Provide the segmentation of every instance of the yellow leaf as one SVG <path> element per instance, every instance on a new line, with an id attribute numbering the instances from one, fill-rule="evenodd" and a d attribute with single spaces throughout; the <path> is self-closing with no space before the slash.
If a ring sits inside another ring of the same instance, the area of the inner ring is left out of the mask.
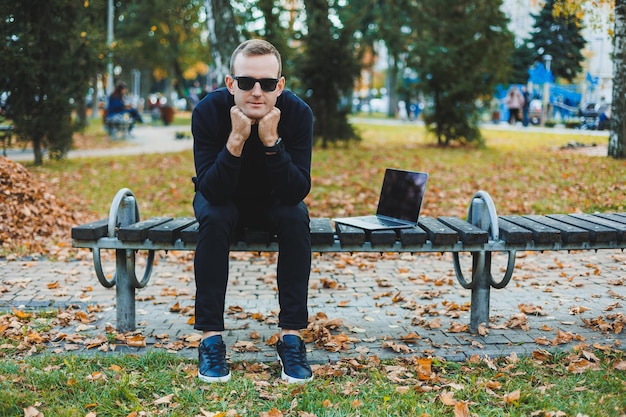
<path id="1" fill-rule="evenodd" d="M 126 338 L 126 342 L 128 346 L 137 347 L 145 347 L 146 345 L 145 339 L 147 339 L 142 335 L 136 335 Z"/>
<path id="2" fill-rule="evenodd" d="M 519 401 L 521 395 L 521 391 L 518 389 L 504 396 L 504 401 L 509 404 L 515 403 L 515 402 Z"/>
<path id="3" fill-rule="evenodd" d="M 15 307 L 11 306 L 13 313 L 17 318 L 21 319 L 25 319 L 31 317 L 31 314 L 23 312 L 22 310 L 17 310 Z"/>
<path id="4" fill-rule="evenodd" d="M 468 417 L 470 416 L 469 409 L 467 401 L 458 401 L 454 406 L 454 416 L 457 417 Z"/>
<path id="5" fill-rule="evenodd" d="M 119 365 L 113 364 L 108 368 L 111 370 L 117 373 L 118 371 L 119 373 L 122 369 Z"/>

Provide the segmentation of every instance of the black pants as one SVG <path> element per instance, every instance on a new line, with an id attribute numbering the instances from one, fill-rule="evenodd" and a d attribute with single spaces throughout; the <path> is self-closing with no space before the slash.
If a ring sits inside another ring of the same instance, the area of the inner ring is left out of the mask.
<path id="1" fill-rule="evenodd" d="M 199 223 L 199 232 L 194 261 L 196 288 L 195 313 L 195 329 L 205 331 L 224 331 L 224 321 L 225 298 L 229 271 L 229 249 L 231 241 L 246 227 L 268 231 L 278 237 L 279 252 L 277 270 L 277 279 L 280 310 L 278 326 L 284 329 L 295 330 L 306 328 L 308 324 L 308 313 L 307 302 L 311 260 L 311 246 L 308 208 L 303 202 L 294 206 L 279 204 L 275 202 L 253 201 L 240 204 L 211 205 L 200 193 L 196 193 L 193 204 L 196 217 Z"/>

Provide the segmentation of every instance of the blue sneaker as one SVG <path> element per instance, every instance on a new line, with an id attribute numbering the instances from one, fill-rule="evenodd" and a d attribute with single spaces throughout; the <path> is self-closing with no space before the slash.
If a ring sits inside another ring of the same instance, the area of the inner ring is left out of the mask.
<path id="1" fill-rule="evenodd" d="M 220 382 L 227 382 L 231 376 L 229 368 L 226 359 L 226 347 L 222 339 L 221 335 L 215 335 L 202 340 L 198 349 L 199 354 L 198 373 L 198 377 L 201 381 L 209 383 Z"/>
<path id="2" fill-rule="evenodd" d="M 313 380 L 313 374 L 311 368 L 306 359 L 306 350 L 304 342 L 300 336 L 296 335 L 284 335 L 282 340 L 278 339 L 277 346 L 278 358 L 282 368 L 281 375 L 281 379 L 289 383 L 303 383 Z"/>

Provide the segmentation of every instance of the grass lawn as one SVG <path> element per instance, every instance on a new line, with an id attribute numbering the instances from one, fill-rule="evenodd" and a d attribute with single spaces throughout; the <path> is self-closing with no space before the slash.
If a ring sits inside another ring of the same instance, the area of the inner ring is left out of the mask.
<path id="1" fill-rule="evenodd" d="M 153 352 L 142 356 L 118 354 L 12 356 L 0 337 L 0 416 L 266 416 L 543 416 L 626 416 L 626 360 L 623 347 L 577 345 L 572 351 L 553 355 L 539 350 L 530 357 L 477 358 L 461 363 L 447 362 L 433 357 L 381 362 L 375 358 L 347 358 L 338 363 L 315 367 L 316 380 L 304 386 L 290 386 L 279 382 L 277 364 L 234 363 L 234 378 L 227 384 L 209 386 L 196 380 L 196 362 L 166 353 Z M 485 130 L 486 148 L 462 147 L 438 148 L 422 127 L 411 125 L 381 125 L 362 124 L 358 126 L 364 141 L 326 149 L 315 147 L 312 166 L 313 189 L 307 200 L 312 216 L 335 216 L 368 213 L 374 211 L 385 166 L 426 171 L 431 173 L 423 213 L 430 216 L 453 215 L 464 217 L 474 192 L 485 189 L 493 197 L 499 214 L 533 214 L 605 211 L 626 211 L 626 162 L 559 149 L 570 141 L 605 144 L 607 139 L 571 133 L 532 133 L 522 130 Z M 117 190 L 125 186 L 136 193 L 143 218 L 160 215 L 191 216 L 193 161 L 191 151 L 174 154 L 49 161 L 42 167 L 28 168 L 77 211 L 92 213 L 94 219 L 107 217 L 110 203 Z M 15 320 L 12 325 L 48 326 L 46 315 Z M 95 133 L 87 132 L 84 143 L 93 143 Z M 179 124 L 189 122 L 181 114 Z"/>
<path id="2" fill-rule="evenodd" d="M 441 148 L 433 145 L 435 138 L 429 137 L 423 127 L 412 125 L 357 125 L 364 141 L 325 149 L 316 146 L 313 153 L 312 176 L 312 190 L 307 200 L 312 216 L 336 216 L 369 213 L 375 210 L 380 185 L 385 166 L 429 172 L 430 178 L 422 213 L 433 216 L 446 215 L 464 216 L 472 196 L 477 190 L 485 190 L 492 196 L 499 214 L 532 214 L 613 211 L 626 211 L 626 161 L 559 149 L 569 142 L 606 144 L 607 138 L 582 135 L 580 131 L 572 130 L 565 134 L 547 133 L 529 133 L 524 130 L 485 130 L 486 148 L 463 147 Z M 64 196 L 78 211 L 94 213 L 94 218 L 107 217 L 110 202 L 118 189 L 125 187 L 135 191 L 143 218 L 157 215 L 190 216 L 193 187 L 190 179 L 194 174 L 192 152 L 173 154 L 115 157 L 92 159 L 77 159 L 46 162 L 45 166 L 31 169 L 51 187 L 51 192 Z"/>

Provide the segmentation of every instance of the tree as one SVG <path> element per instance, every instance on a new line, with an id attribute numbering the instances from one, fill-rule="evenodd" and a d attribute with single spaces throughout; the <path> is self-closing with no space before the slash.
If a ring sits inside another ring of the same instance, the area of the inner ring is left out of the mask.
<path id="1" fill-rule="evenodd" d="M 125 71 L 137 69 L 147 72 L 151 71 L 157 82 L 167 78 L 173 80 L 173 85 L 180 97 L 185 97 L 186 71 L 200 63 L 204 63 L 209 55 L 209 45 L 204 39 L 205 28 L 201 18 L 204 5 L 202 0 L 139 0 L 131 2 L 119 2 L 116 11 L 117 17 L 115 26 L 114 61 Z"/>
<path id="2" fill-rule="evenodd" d="M 582 52 L 586 42 L 581 33 L 582 27 L 582 18 L 575 14 L 567 15 L 558 15 L 554 10 L 556 0 L 547 0 L 539 14 L 534 16 L 535 22 L 533 26 L 534 30 L 531 37 L 531 43 L 536 54 L 536 62 L 541 62 L 544 55 L 552 55 L 551 70 L 555 77 L 559 77 L 571 82 L 582 69 L 582 63 L 584 59 Z"/>
<path id="3" fill-rule="evenodd" d="M 50 0 L 43 2 L 36 0 L 23 0 L 18 5 L 5 1 L 0 3 L 0 35 L 3 41 L 0 57 L 0 91 L 9 91 L 7 117 L 13 121 L 18 136 L 21 140 L 33 142 L 35 165 L 43 164 L 43 148 L 47 148 L 51 157 L 59 158 L 65 155 L 72 145 L 73 124 L 72 120 L 73 100 L 86 94 L 90 78 L 103 64 L 98 58 L 98 48 L 103 40 L 100 31 L 94 29 L 94 22 L 101 16 L 106 16 L 101 7 L 95 6 L 88 2 L 78 2 L 71 0 Z"/>
<path id="4" fill-rule="evenodd" d="M 500 10 L 501 0 L 472 1 L 460 0 L 422 0 L 410 12 L 414 20 L 411 47 L 409 51 L 409 65 L 417 71 L 419 76 L 418 89 L 432 101 L 432 108 L 424 112 L 425 123 L 436 134 L 439 144 L 449 144 L 451 140 L 470 141 L 482 141 L 478 125 L 478 100 L 489 100 L 498 84 L 505 81 L 508 75 L 510 55 L 513 49 L 513 37 L 507 28 L 508 20 Z"/>
<path id="5" fill-rule="evenodd" d="M 613 94 L 608 155 L 617 159 L 626 159 L 626 2 L 616 0 L 615 7 L 614 46 L 613 57 L 614 67 L 613 90 Z"/>
<path id="6" fill-rule="evenodd" d="M 516 84 L 527 84 L 529 77 L 529 69 L 536 61 L 537 57 L 535 51 L 529 45 L 527 41 L 516 47 L 511 57 L 511 62 L 512 72 L 509 78 L 509 83 Z"/>
<path id="7" fill-rule="evenodd" d="M 219 83 L 223 83 L 225 77 L 230 71 L 229 64 L 232 53 L 241 41 L 240 32 L 237 28 L 234 15 L 233 9 L 229 0 L 205 0 L 207 15 L 207 23 L 212 61 L 212 66 L 215 72 L 215 78 Z"/>
<path id="8" fill-rule="evenodd" d="M 614 24 L 612 32 L 614 37 L 613 64 L 613 93 L 608 152 L 608 156 L 618 159 L 626 159 L 626 2 L 619 0 L 557 0 L 555 4 L 554 13 L 560 16 L 582 15 L 586 12 L 591 12 L 591 20 L 597 22 L 601 19 L 594 13 L 600 8 L 597 6 L 609 7 L 613 9 Z"/>
<path id="9" fill-rule="evenodd" d="M 296 70 L 306 90 L 303 95 L 315 114 L 315 134 L 322 139 L 322 146 L 326 147 L 331 142 L 358 138 L 356 134 L 346 119 L 351 106 L 351 96 L 354 80 L 360 69 L 352 49 L 352 28 L 341 29 L 333 25 L 329 18 L 329 3 L 325 0 L 305 0 L 307 31 L 303 38 L 303 48 L 296 60 Z"/>

